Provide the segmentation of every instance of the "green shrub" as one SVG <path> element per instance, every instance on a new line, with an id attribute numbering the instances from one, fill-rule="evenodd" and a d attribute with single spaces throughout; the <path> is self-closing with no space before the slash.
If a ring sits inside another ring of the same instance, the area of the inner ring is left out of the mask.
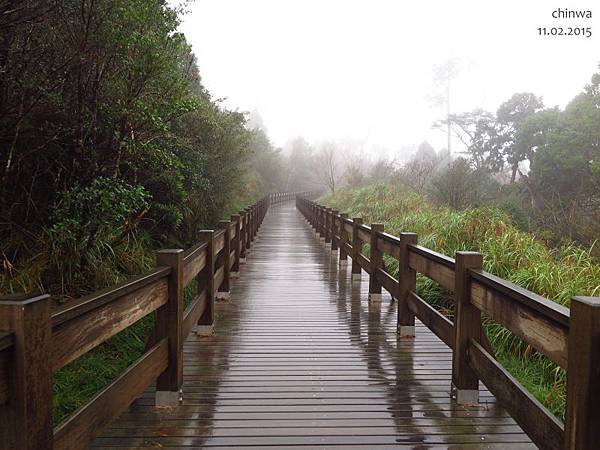
<path id="1" fill-rule="evenodd" d="M 117 281 L 103 276 L 106 270 L 112 270 L 117 264 L 121 272 L 128 273 L 125 267 L 137 258 L 144 262 L 143 252 L 135 252 L 134 257 L 125 258 L 127 252 L 116 252 L 116 247 L 130 239 L 137 239 L 133 233 L 139 220 L 149 208 L 149 195 L 143 187 L 130 185 L 117 179 L 97 178 L 88 186 L 79 185 L 63 194 L 53 212 L 53 225 L 48 232 L 51 248 L 51 257 L 54 263 L 50 268 L 53 276 L 61 276 L 61 292 L 76 295 L 87 290 L 107 285 L 102 281 Z M 134 264 L 134 274 L 140 265 Z M 118 253 L 124 258 L 113 258 Z"/>

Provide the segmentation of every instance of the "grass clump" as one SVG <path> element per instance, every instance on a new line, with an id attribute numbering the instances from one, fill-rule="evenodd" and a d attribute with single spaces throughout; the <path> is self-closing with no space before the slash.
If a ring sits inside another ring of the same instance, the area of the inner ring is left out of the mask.
<path id="1" fill-rule="evenodd" d="M 96 348 L 82 356 L 75 361 L 56 372 L 53 379 L 53 418 L 55 425 L 61 422 L 122 374 L 124 370 L 143 354 L 147 340 L 154 326 L 154 318 L 149 315 L 111 338 Z"/>
<path id="2" fill-rule="evenodd" d="M 405 231 L 418 233 L 420 245 L 450 256 L 461 250 L 477 251 L 483 254 L 485 270 L 563 305 L 567 306 L 574 295 L 600 296 L 600 265 L 593 257 L 592 250 L 569 244 L 553 249 L 541 239 L 514 226 L 509 216 L 496 208 L 483 207 L 459 211 L 429 203 L 423 196 L 384 185 L 373 185 L 357 189 L 343 189 L 322 199 L 324 204 L 348 213 L 350 217 L 362 217 L 365 223 L 385 223 L 386 231 L 395 235 Z M 486 330 L 499 360 L 513 375 L 557 416 L 564 419 L 565 389 L 566 376 L 563 370 L 520 340 L 504 327 L 486 320 Z M 417 290 L 424 299 L 449 316 L 453 313 L 451 295 L 431 280 L 418 276 Z M 397 262 L 392 258 L 385 257 L 386 269 L 397 276 Z"/>

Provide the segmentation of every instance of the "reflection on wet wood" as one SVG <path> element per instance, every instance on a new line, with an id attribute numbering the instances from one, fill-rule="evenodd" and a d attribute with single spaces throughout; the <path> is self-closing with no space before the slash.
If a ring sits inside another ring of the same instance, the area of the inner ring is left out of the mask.
<path id="1" fill-rule="evenodd" d="M 230 301 L 216 303 L 216 324 L 214 337 L 198 337 L 192 332 L 184 346 L 184 403 L 170 410 L 155 410 L 152 392 L 146 392 L 92 444 L 96 448 L 262 448 L 269 446 L 279 449 L 300 446 L 304 449 L 325 447 L 350 449 L 433 447 L 519 449 L 536 448 L 482 384 L 479 407 L 461 407 L 450 400 L 451 350 L 417 320 L 415 338 L 398 339 L 396 333 L 396 305 L 384 290 L 382 302 L 368 302 L 368 279 L 365 273 L 362 283 L 351 283 L 349 266 L 338 271 L 338 260 L 324 246 L 290 203 L 271 207 L 238 279 L 232 284 Z"/>

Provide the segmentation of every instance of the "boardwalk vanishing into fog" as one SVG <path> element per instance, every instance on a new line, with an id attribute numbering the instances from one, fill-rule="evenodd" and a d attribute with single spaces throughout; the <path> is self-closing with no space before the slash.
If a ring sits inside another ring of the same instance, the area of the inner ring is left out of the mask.
<path id="1" fill-rule="evenodd" d="M 385 291 L 380 301 L 368 301 L 368 275 L 360 282 L 350 280 L 350 267 L 338 270 L 338 256 L 321 243 L 292 202 L 270 207 L 239 277 L 231 286 L 231 299 L 217 303 L 215 335 L 201 338 L 192 332 L 184 344 L 184 401 L 176 407 L 154 408 L 154 393 L 150 389 L 93 441 L 94 448 L 286 448 L 466 448 L 535 449 L 528 437 L 486 389 L 480 384 L 480 403 L 476 406 L 459 406 L 450 397 L 452 351 L 426 327 L 417 321 L 415 338 L 399 338 L 396 333 L 396 304 Z"/>

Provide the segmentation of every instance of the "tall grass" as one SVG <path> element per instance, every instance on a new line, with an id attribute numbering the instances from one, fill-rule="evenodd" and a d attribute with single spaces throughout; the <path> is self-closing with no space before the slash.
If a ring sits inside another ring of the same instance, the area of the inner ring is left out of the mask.
<path id="1" fill-rule="evenodd" d="M 507 214 L 495 208 L 484 207 L 459 211 L 433 205 L 420 195 L 383 185 L 374 185 L 354 190 L 340 190 L 333 196 L 324 197 L 323 203 L 354 216 L 363 217 L 365 223 L 385 222 L 387 232 L 397 235 L 404 231 L 416 232 L 419 237 L 419 244 L 450 256 L 461 250 L 479 251 L 484 257 L 484 269 L 558 303 L 567 306 L 574 295 L 600 296 L 600 266 L 592 255 L 592 249 L 587 249 L 571 244 L 552 249 L 534 235 L 517 229 Z M 504 327 L 487 320 L 486 330 L 499 360 L 527 388 L 555 414 L 559 417 L 564 418 L 565 388 L 565 374 L 563 370 L 522 342 Z M 429 302 L 448 315 L 452 313 L 451 296 L 431 280 L 419 277 L 417 286 L 420 294 Z M 392 258 L 386 258 L 386 269 L 393 274 L 397 274 L 397 264 Z"/>
<path id="2" fill-rule="evenodd" d="M 136 361 L 144 352 L 155 323 L 154 315 L 150 314 L 109 339 L 105 342 L 55 373 L 53 379 L 53 415 L 54 423 L 58 424 L 83 405 L 122 374 L 126 368 Z M 184 289 L 184 302 L 187 307 L 198 291 L 195 279 Z"/>

